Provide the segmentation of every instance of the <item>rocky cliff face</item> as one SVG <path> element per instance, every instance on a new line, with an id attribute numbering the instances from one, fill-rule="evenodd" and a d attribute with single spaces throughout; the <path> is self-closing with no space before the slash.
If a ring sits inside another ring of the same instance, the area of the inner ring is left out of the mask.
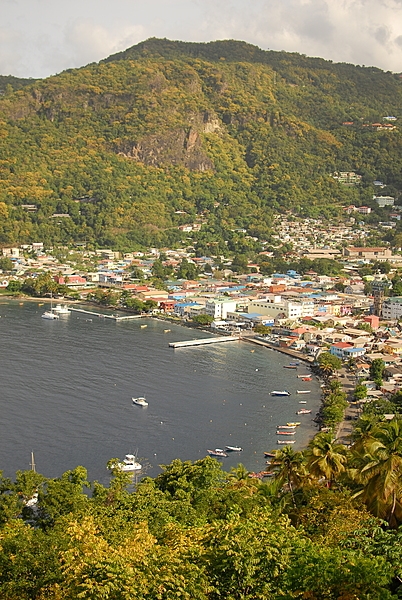
<path id="1" fill-rule="evenodd" d="M 202 144 L 202 134 L 220 133 L 221 127 L 218 119 L 213 115 L 207 112 L 201 115 L 197 115 L 190 118 L 190 124 L 188 128 L 180 128 L 146 136 L 137 141 L 125 141 L 116 150 L 119 154 L 151 166 L 161 166 L 169 164 L 184 166 L 193 171 L 204 171 L 214 169 L 214 164 L 203 149 Z"/>

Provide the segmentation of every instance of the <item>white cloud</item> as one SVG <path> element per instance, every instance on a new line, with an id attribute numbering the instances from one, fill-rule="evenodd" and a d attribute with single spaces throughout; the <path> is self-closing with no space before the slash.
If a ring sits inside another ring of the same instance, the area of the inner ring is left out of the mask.
<path id="1" fill-rule="evenodd" d="M 386 70 L 400 71 L 402 63 L 402 0 L 251 0 L 137 0 L 70 0 L 66 3 L 59 0 L 3 0 L 8 5 L 0 29 L 0 72 L 23 76 L 45 76 L 70 67 L 76 67 L 99 60 L 149 37 L 162 37 L 192 41 L 208 41 L 216 39 L 237 39 L 275 50 L 285 50 L 340 61 L 377 66 Z"/>

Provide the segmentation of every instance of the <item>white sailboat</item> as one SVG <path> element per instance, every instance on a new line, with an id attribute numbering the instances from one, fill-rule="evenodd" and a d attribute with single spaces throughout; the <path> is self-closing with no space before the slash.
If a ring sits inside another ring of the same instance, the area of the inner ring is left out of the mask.
<path id="1" fill-rule="evenodd" d="M 52 297 L 52 292 L 51 295 L 51 302 L 50 311 L 46 311 L 40 316 L 44 319 L 50 320 L 54 320 L 59 319 L 59 314 L 55 314 L 57 313 L 53 312 Z"/>

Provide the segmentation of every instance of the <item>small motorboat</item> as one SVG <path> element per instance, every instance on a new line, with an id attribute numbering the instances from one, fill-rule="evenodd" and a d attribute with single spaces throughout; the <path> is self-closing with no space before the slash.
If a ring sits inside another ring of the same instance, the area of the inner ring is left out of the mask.
<path id="1" fill-rule="evenodd" d="M 296 432 L 294 431 L 285 431 L 277 430 L 276 433 L 278 435 L 283 435 L 294 436 Z"/>
<path id="2" fill-rule="evenodd" d="M 302 423 L 298 422 L 289 422 L 288 421 L 287 426 L 291 427 L 295 426 L 294 427 L 300 426 L 299 425 Z"/>
<path id="3" fill-rule="evenodd" d="M 134 404 L 145 407 L 148 406 L 148 402 L 147 402 L 145 397 L 140 397 L 134 398 L 133 396 L 132 400 L 133 404 Z"/>
<path id="4" fill-rule="evenodd" d="M 45 311 L 41 316 L 41 318 L 49 320 L 55 320 L 59 319 L 59 315 L 54 313 L 51 311 Z"/>
<path id="5" fill-rule="evenodd" d="M 279 440 L 278 438 L 277 443 L 277 444 L 286 445 L 290 444 L 294 444 L 295 442 L 295 440 Z"/>
<path id="6" fill-rule="evenodd" d="M 291 429 L 295 429 L 296 427 L 296 425 L 286 424 L 288 425 L 278 425 L 277 428 L 278 430 Z"/>
<path id="7" fill-rule="evenodd" d="M 126 472 L 133 472 L 138 471 L 142 469 L 142 465 L 136 461 L 136 459 L 135 455 L 130 454 L 126 454 L 126 455 L 122 462 L 117 464 L 117 466 L 121 471 Z"/>
<path id="8" fill-rule="evenodd" d="M 171 329 L 164 329 L 164 333 L 172 332 L 171 331 Z"/>
<path id="9" fill-rule="evenodd" d="M 296 410 L 296 414 L 300 415 L 303 414 L 310 414 L 312 411 L 309 409 L 305 409 L 303 408 L 301 409 L 297 411 Z"/>
<path id="10" fill-rule="evenodd" d="M 307 404 L 307 401 L 302 400 L 298 402 L 300 403 L 298 404 Z"/>
<path id="11" fill-rule="evenodd" d="M 147 326 L 145 323 L 144 325 L 140 325 L 140 328 L 146 328 Z"/>
<path id="12" fill-rule="evenodd" d="M 302 377 L 302 381 L 312 381 L 312 377 L 310 376 L 306 376 L 308 377 Z"/>
<path id="13" fill-rule="evenodd" d="M 291 365 L 284 365 L 284 368 L 291 369 L 297 369 L 297 366 L 295 365 L 289 364 Z"/>
<path id="14" fill-rule="evenodd" d="M 207 451 L 210 456 L 217 457 L 225 457 L 229 456 L 223 451 L 225 450 L 221 449 L 218 448 L 214 450 L 210 450 L 208 449 Z"/>
<path id="15" fill-rule="evenodd" d="M 289 391 L 285 390 L 280 390 L 282 391 L 276 390 L 275 390 L 271 392 L 271 396 L 290 396 L 291 394 Z"/>
<path id="16" fill-rule="evenodd" d="M 297 390 L 297 394 L 306 394 L 311 393 L 311 390 Z"/>
<path id="17" fill-rule="evenodd" d="M 264 456 L 267 457 L 275 457 L 275 453 L 271 452 L 264 452 Z"/>
<path id="18" fill-rule="evenodd" d="M 234 446 L 226 445 L 225 447 L 225 451 L 228 452 L 241 452 L 243 450 L 242 447 L 238 446 Z"/>
<path id="19" fill-rule="evenodd" d="M 66 316 L 70 314 L 70 311 L 67 305 L 64 305 L 58 304 L 51 310 L 56 314 L 57 314 L 61 316 Z"/>

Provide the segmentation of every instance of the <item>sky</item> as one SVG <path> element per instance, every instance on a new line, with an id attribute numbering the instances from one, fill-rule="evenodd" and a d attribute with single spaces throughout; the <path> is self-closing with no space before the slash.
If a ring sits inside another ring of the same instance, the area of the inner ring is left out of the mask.
<path id="1" fill-rule="evenodd" d="M 402 0 L 0 0 L 0 74 L 21 77 L 43 78 L 70 68 L 80 67 L 100 60 L 151 37 L 203 42 L 226 39 L 242 40 L 256 45 L 263 49 L 282 50 L 343 62 L 378 67 L 386 71 L 402 72 Z"/>

